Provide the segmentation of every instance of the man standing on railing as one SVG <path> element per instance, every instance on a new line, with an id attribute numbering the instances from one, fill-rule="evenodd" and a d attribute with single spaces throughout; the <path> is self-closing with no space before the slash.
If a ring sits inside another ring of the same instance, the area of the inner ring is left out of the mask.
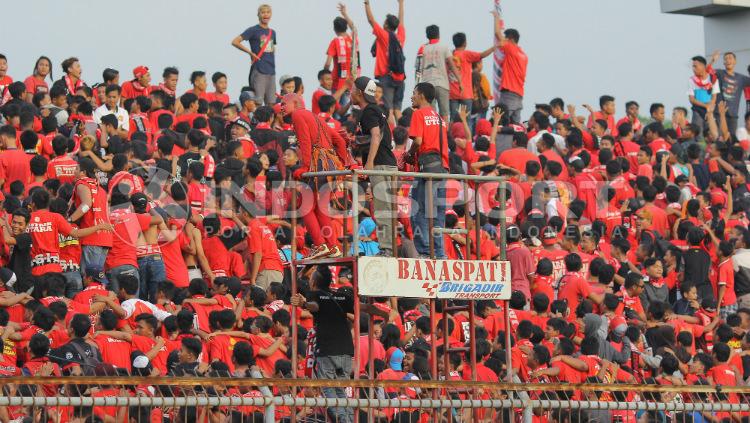
<path id="1" fill-rule="evenodd" d="M 416 157 L 420 173 L 447 173 L 449 148 L 446 123 L 435 111 L 431 105 L 435 97 L 435 87 L 429 83 L 420 83 L 415 86 L 411 100 L 413 111 L 409 135 L 414 140 L 407 155 Z M 414 243 L 420 256 L 426 257 L 430 255 L 429 231 L 433 228 L 443 228 L 445 224 L 446 203 L 445 198 L 445 180 L 433 180 L 431 192 L 427 192 L 427 180 L 416 178 L 411 191 L 412 197 L 417 203 L 412 214 L 411 221 L 414 232 Z M 442 235 L 438 234 L 434 238 L 434 249 L 435 257 L 439 259 L 446 259 Z M 428 201 L 432 201 L 431 215 L 433 219 L 431 228 L 428 219 Z"/>
<path id="2" fill-rule="evenodd" d="M 392 135 L 387 120 L 387 115 L 377 104 L 375 97 L 376 82 L 364 76 L 356 79 L 352 93 L 352 100 L 362 111 L 359 121 L 359 129 L 362 135 L 369 136 L 369 145 L 363 153 L 363 161 L 366 170 L 397 171 L 396 160 L 392 150 Z M 393 256 L 392 215 L 391 211 L 394 199 L 393 188 L 390 183 L 390 177 L 373 175 L 369 177 L 373 196 L 374 217 L 378 227 L 377 234 L 381 256 Z"/>
<path id="3" fill-rule="evenodd" d="M 301 96 L 297 94 L 288 94 L 283 97 L 281 105 L 282 113 L 291 117 L 295 133 L 298 141 L 299 155 L 301 166 L 292 173 L 296 180 L 301 180 L 304 173 L 313 172 L 342 170 L 349 155 L 347 150 L 346 143 L 337 131 L 321 123 L 317 116 L 305 109 Z M 336 238 L 332 229 L 327 195 L 321 195 L 321 188 L 328 190 L 330 185 L 327 177 L 310 178 L 306 181 L 312 189 L 314 194 L 314 202 L 311 210 L 302 216 L 306 228 L 312 237 L 315 248 L 309 258 L 336 257 L 341 256 L 341 251 L 337 244 Z"/>

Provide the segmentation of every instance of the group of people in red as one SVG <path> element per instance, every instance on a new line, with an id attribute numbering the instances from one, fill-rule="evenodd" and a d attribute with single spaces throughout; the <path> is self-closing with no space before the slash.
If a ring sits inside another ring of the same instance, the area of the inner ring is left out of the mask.
<path id="1" fill-rule="evenodd" d="M 279 377 L 338 379 L 373 376 L 383 380 L 456 379 L 496 382 L 511 373 L 518 382 L 617 383 L 742 386 L 750 375 L 750 177 L 747 166 L 750 114 L 739 118 L 740 94 L 750 89 L 750 78 L 735 71 L 735 55 L 694 57 L 687 108 L 675 107 L 667 123 L 663 104 L 653 103 L 646 118 L 635 101 L 626 102 L 624 116 L 618 116 L 615 98 L 605 95 L 583 115 L 559 98 L 535 106 L 526 123 L 521 120 L 527 61 L 517 30 L 505 27 L 500 13 L 494 13 L 495 43 L 480 51 L 468 50 L 466 34 L 452 35 L 453 50 L 441 44 L 439 26 L 430 24 L 417 56 L 411 107 L 405 107 L 404 0 L 398 0 L 398 13 L 378 23 L 367 0 L 364 6 L 375 40 L 373 77 L 364 76 L 358 63 L 360 32 L 342 4 L 310 104 L 300 77 L 276 74 L 276 32 L 270 26 L 272 7 L 258 7 L 258 23 L 234 38 L 231 44 L 251 57 L 250 75 L 236 103 L 230 100 L 226 74 L 215 71 L 210 92 L 205 71 L 191 72 L 191 89 L 178 94 L 179 69 L 168 66 L 155 86 L 148 66 L 136 66 L 128 80 L 109 67 L 102 72 L 103 83 L 88 86 L 75 56 L 61 62 L 62 77 L 52 83 L 52 60 L 40 56 L 30 77 L 14 83 L 6 56 L 0 54 L 0 184 L 2 188 L 0 298 L 1 375 L 5 376 L 96 375 Z M 360 321 L 354 321 L 355 300 L 351 269 L 321 265 L 296 268 L 298 292 L 290 292 L 293 260 L 352 255 L 355 242 L 360 254 L 419 258 L 499 260 L 503 251 L 512 266 L 508 323 L 501 301 L 451 302 L 475 308 L 475 340 L 470 339 L 468 312 L 437 309 L 433 328 L 427 299 L 379 298 L 360 304 Z M 288 421 L 353 421 L 353 409 L 341 407 L 178 407 L 57 407 L 44 407 L 42 421 Z M 398 180 L 376 175 L 359 181 L 310 176 L 310 172 L 348 168 L 494 176 L 500 182 L 464 185 L 455 180 Z M 156 382 L 118 390 L 105 386 L 78 392 L 75 385 L 7 385 L 7 395 L 153 396 L 162 394 Z M 259 387 L 203 386 L 199 395 L 248 397 L 298 395 L 346 398 L 353 394 L 339 387 L 296 391 Z M 430 421 L 431 412 L 414 408 L 373 410 L 378 421 Z M 500 51 L 502 79 L 495 99 L 482 69 L 482 58 Z M 359 228 L 353 228 L 345 184 L 360 183 Z M 637 421 L 644 412 L 591 412 L 586 421 Z M 378 398 L 415 399 L 432 394 L 409 387 L 377 390 Z M 562 392 L 530 394 L 567 399 L 607 400 L 613 393 Z M 696 421 L 743 421 L 742 413 L 692 413 Z M 0 406 L 0 421 L 35 415 L 29 407 Z M 470 351 L 458 352 L 474 341 L 477 375 L 472 374 Z M 355 352 L 352 325 L 360 325 L 360 349 Z M 510 410 L 481 410 L 487 421 Z M 737 403 L 739 396 L 718 394 L 712 399 Z M 561 419 L 539 411 L 536 422 Z M 650 412 L 647 417 L 662 421 L 675 416 Z M 505 368 L 505 351 L 512 353 L 512 368 Z M 433 227 L 455 229 L 432 237 Z M 468 420 L 469 412 L 442 410 Z M 506 324 L 511 328 L 511 345 L 506 344 Z M 637 400 L 632 392 L 619 400 Z M 292 226 L 293 210 L 301 219 Z"/>

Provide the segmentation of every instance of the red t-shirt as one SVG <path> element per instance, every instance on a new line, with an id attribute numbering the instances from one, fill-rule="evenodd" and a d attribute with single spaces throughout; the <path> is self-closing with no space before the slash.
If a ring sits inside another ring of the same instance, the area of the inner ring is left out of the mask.
<path id="1" fill-rule="evenodd" d="M 440 140 L 441 135 L 439 131 L 442 130 L 442 161 L 445 168 L 449 167 L 448 155 L 449 155 L 447 123 L 443 121 L 440 127 L 441 118 L 431 106 L 424 106 L 413 111 L 409 133 L 409 137 L 414 138 L 421 138 L 421 144 L 418 151 L 420 155 L 428 153 L 441 153 Z"/>
<path id="2" fill-rule="evenodd" d="M 516 147 L 503 151 L 498 158 L 498 163 L 515 169 L 524 174 L 527 161 L 534 161 L 539 163 L 539 160 L 537 156 L 523 147 Z"/>
<path id="3" fill-rule="evenodd" d="M 126 265 L 131 265 L 137 267 L 136 247 L 139 234 L 149 228 L 150 224 L 150 217 L 146 215 L 138 215 L 127 208 L 111 210 L 110 217 L 110 222 L 114 227 L 114 242 L 106 257 L 105 265 L 106 269 L 112 269 L 119 266 Z M 141 216 L 145 216 L 144 220 Z"/>
<path id="4" fill-rule="evenodd" d="M 209 102 L 218 101 L 222 103 L 223 105 L 227 105 L 228 104 L 230 99 L 228 95 L 226 93 L 210 92 L 211 93 L 207 93 L 207 99 Z"/>
<path id="5" fill-rule="evenodd" d="M 588 283 L 581 274 L 573 272 L 569 272 L 561 279 L 560 283 L 558 299 L 563 299 L 567 301 L 569 310 L 575 311 L 582 299 L 586 299 L 591 293 L 590 285 Z"/>
<path id="6" fill-rule="evenodd" d="M 734 276 L 733 263 L 730 257 L 719 264 L 718 269 L 718 286 L 726 285 L 726 288 L 722 303 L 720 305 L 721 307 L 728 306 L 735 304 L 737 301 L 734 285 Z M 718 287 L 715 293 L 717 300 L 718 298 Z"/>
<path id="7" fill-rule="evenodd" d="M 47 179 L 58 179 L 61 184 L 68 183 L 74 183 L 75 181 L 78 165 L 76 161 L 66 155 L 58 157 L 56 157 L 50 160 L 47 167 Z"/>
<path id="8" fill-rule="evenodd" d="M 457 81 L 451 79 L 450 84 L 450 91 L 449 95 L 451 100 L 460 100 L 473 99 L 472 69 L 472 65 L 477 62 L 481 61 L 481 55 L 477 52 L 466 50 L 454 50 L 453 55 L 453 60 L 455 65 L 459 72 L 463 88 L 463 92 L 459 90 L 459 86 Z"/>
<path id="9" fill-rule="evenodd" d="M 40 80 L 33 75 L 32 75 L 23 80 L 26 87 L 27 93 L 34 95 L 34 94 L 42 92 L 49 92 L 49 87 L 45 79 Z"/>
<path id="10" fill-rule="evenodd" d="M 143 192 L 144 188 L 144 183 L 141 177 L 130 173 L 126 171 L 120 171 L 113 176 L 109 181 L 110 192 L 119 184 L 127 184 L 130 188 L 128 194 L 138 193 Z"/>
<path id="11" fill-rule="evenodd" d="M 260 350 L 267 348 L 276 341 L 272 338 L 268 338 L 255 335 L 250 335 L 250 344 L 252 345 L 255 356 L 256 363 L 263 373 L 264 377 L 272 377 L 274 373 L 274 367 L 276 362 L 280 359 L 286 359 L 286 356 L 278 349 L 273 353 L 267 357 L 259 356 Z"/>
<path id="12" fill-rule="evenodd" d="M 161 246 L 162 257 L 166 270 L 167 279 L 173 282 L 177 288 L 186 288 L 189 284 L 188 270 L 185 263 L 182 253 L 182 249 L 190 244 L 190 240 L 184 232 L 180 232 L 177 238 L 168 243 Z"/>
<path id="13" fill-rule="evenodd" d="M 389 59 L 388 55 L 389 49 L 389 44 L 390 36 L 388 32 L 377 23 L 373 22 L 373 33 L 376 38 L 376 60 L 374 76 L 377 78 L 390 74 L 388 65 Z M 397 38 L 403 47 L 405 41 L 405 32 L 404 25 L 400 24 L 396 31 Z M 402 81 L 406 78 L 404 74 L 397 74 L 392 76 L 394 80 Z"/>
<path id="14" fill-rule="evenodd" d="M 273 231 L 259 219 L 253 219 L 250 223 L 249 227 L 248 246 L 248 252 L 251 254 L 261 252 L 261 263 L 259 271 L 268 270 L 272 270 L 282 272 L 284 271 L 283 264 L 279 255 Z"/>
<path id="15" fill-rule="evenodd" d="M 345 84 L 346 80 L 350 76 L 352 64 L 352 40 L 350 35 L 346 34 L 332 39 L 327 50 L 327 55 L 333 58 L 333 68 L 332 72 L 333 84 L 333 90 L 338 90 Z M 316 107 L 315 101 L 313 101 L 313 108 Z"/>
<path id="16" fill-rule="evenodd" d="M 234 372 L 235 367 L 232 358 L 233 350 L 235 344 L 243 340 L 227 335 L 218 334 L 214 336 L 208 341 L 207 348 L 209 361 L 219 360 L 224 363 L 229 367 L 230 373 Z"/>
<path id="17" fill-rule="evenodd" d="M 32 275 L 40 275 L 47 272 L 60 272 L 59 255 L 60 250 L 59 243 L 59 234 L 68 235 L 72 232 L 73 228 L 62 215 L 45 210 L 39 210 L 32 213 L 29 223 L 26 230 L 30 235 L 32 241 L 31 254 L 32 264 L 37 260 L 37 264 L 32 267 Z"/>
<path id="18" fill-rule="evenodd" d="M 143 96 L 148 97 L 151 91 L 152 91 L 152 87 L 148 86 L 144 87 L 137 83 L 136 81 L 131 80 L 123 83 L 121 89 L 121 95 L 123 99 L 133 99 L 139 96 Z"/>
<path id="19" fill-rule="evenodd" d="M 219 277 L 227 276 L 229 272 L 229 253 L 219 236 L 211 236 L 213 237 L 204 238 L 202 242 L 204 253 L 211 269 L 214 274 L 214 276 Z"/>
<path id="20" fill-rule="evenodd" d="M 502 66 L 503 73 L 501 89 L 510 91 L 522 97 L 524 94 L 524 88 L 528 58 L 524 51 L 517 45 L 507 40 L 501 48 L 505 56 Z"/>
<path id="21" fill-rule="evenodd" d="M 149 352 L 156 344 L 156 340 L 143 336 L 133 334 L 131 344 L 131 352 L 136 351 L 140 351 L 145 354 Z M 166 346 L 163 346 L 151 362 L 154 367 L 160 370 L 162 375 L 167 375 L 167 360 L 169 352 Z"/>
<path id="22" fill-rule="evenodd" d="M 91 178 L 82 178 L 77 181 L 74 190 L 73 198 L 75 207 L 79 207 L 82 204 L 77 192 L 78 185 L 82 185 L 90 191 L 92 203 L 90 210 L 84 213 L 80 221 L 80 229 L 88 228 L 96 225 L 109 219 L 108 203 L 107 194 L 97 181 Z M 112 233 L 105 231 L 98 231 L 80 239 L 81 245 L 87 245 L 107 247 L 112 247 Z"/>
<path id="23" fill-rule="evenodd" d="M 8 149 L 0 153 L 0 174 L 5 181 L 4 186 L 7 192 L 11 183 L 15 181 L 21 181 L 24 185 L 28 184 L 31 180 L 30 162 L 34 155 L 25 153 L 22 149 Z"/>
<path id="24" fill-rule="evenodd" d="M 103 335 L 96 335 L 93 340 L 97 345 L 102 357 L 102 361 L 105 363 L 111 364 L 117 367 L 127 369 L 130 373 L 132 364 L 130 359 L 132 347 L 131 343 L 126 341 L 117 339 Z M 143 350 L 144 354 L 148 352 Z"/>

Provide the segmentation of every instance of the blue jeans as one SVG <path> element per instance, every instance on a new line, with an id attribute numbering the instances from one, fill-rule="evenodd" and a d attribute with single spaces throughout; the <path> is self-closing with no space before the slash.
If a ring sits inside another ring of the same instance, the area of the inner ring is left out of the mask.
<path id="1" fill-rule="evenodd" d="M 138 294 L 141 299 L 152 303 L 156 301 L 157 290 L 160 283 L 166 280 L 166 270 L 161 255 L 156 254 L 138 258 L 138 262 L 140 278 L 139 283 L 140 288 Z"/>
<path id="2" fill-rule="evenodd" d="M 119 278 L 123 275 L 127 275 L 132 276 L 136 278 L 136 280 L 140 280 L 139 273 L 139 269 L 134 266 L 126 264 L 112 268 L 107 273 L 107 277 L 108 281 L 107 288 L 111 291 L 118 295 L 120 288 Z"/>
<path id="3" fill-rule="evenodd" d="M 62 274 L 65 278 L 66 282 L 65 290 L 65 294 L 67 298 L 72 298 L 83 289 L 82 282 L 82 275 L 80 271 L 76 270 L 72 271 L 63 272 Z"/>
<path id="4" fill-rule="evenodd" d="M 433 206 L 432 210 L 433 222 L 433 228 L 444 228 L 445 224 L 446 202 L 445 180 L 433 180 L 432 187 L 432 193 L 427 191 L 427 180 L 415 178 L 413 186 L 411 190 L 411 197 L 417 203 L 412 205 L 412 211 L 411 222 L 414 233 L 414 242 L 417 252 L 421 255 L 430 255 L 430 246 L 429 242 L 430 231 L 427 207 L 428 207 L 428 195 L 432 197 Z M 435 258 L 440 259 L 446 258 L 444 250 L 443 237 L 440 233 L 434 236 L 434 244 Z M 443 173 L 445 172 L 441 165 L 436 169 L 427 168 L 421 171 L 432 173 Z"/>
<path id="5" fill-rule="evenodd" d="M 352 367 L 352 356 L 348 355 L 339 355 L 335 356 L 328 356 L 316 357 L 315 372 L 316 379 L 350 379 Z M 333 407 L 331 410 L 337 422 L 342 423 L 353 423 L 354 409 L 345 407 Z M 327 398 L 338 398 L 347 399 L 345 388 L 322 388 L 323 395 Z"/>
<path id="6" fill-rule="evenodd" d="M 90 265 L 96 265 L 103 269 L 105 262 L 109 249 L 108 247 L 95 246 L 87 245 L 82 245 L 81 266 L 81 273 L 85 275 L 86 268 Z"/>

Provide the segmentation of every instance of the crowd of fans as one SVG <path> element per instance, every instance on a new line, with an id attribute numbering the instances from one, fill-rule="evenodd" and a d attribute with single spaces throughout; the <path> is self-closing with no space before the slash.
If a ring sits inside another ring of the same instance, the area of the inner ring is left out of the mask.
<path id="1" fill-rule="evenodd" d="M 739 116 L 742 95 L 749 100 L 750 78 L 735 71 L 736 55 L 724 52 L 722 70 L 715 64 L 720 55 L 694 57 L 686 108 L 676 106 L 668 123 L 664 106 L 655 102 L 644 119 L 637 102 L 629 100 L 619 118 L 615 98 L 605 95 L 583 115 L 559 98 L 535 106 L 525 122 L 521 120 L 527 61 L 517 30 L 506 29 L 499 13 L 494 13 L 496 44 L 473 52 L 463 32 L 452 35 L 453 49 L 442 43 L 438 25 L 426 27 L 426 40 L 417 53 L 411 107 L 403 107 L 405 73 L 403 0 L 397 13 L 378 24 L 367 0 L 363 2 L 373 34 L 374 78 L 362 76 L 358 29 L 342 4 L 311 101 L 305 101 L 303 80 L 291 75 L 276 76 L 276 31 L 270 28 L 271 6 L 258 8 L 258 22 L 231 41 L 252 59 L 250 74 L 236 104 L 229 99 L 227 75 L 215 71 L 210 92 L 206 72 L 192 71 L 188 92 L 176 93 L 180 70 L 168 66 L 155 86 L 148 66 L 136 66 L 127 82 L 116 69 L 104 69 L 101 83 L 88 86 L 75 56 L 61 62 L 62 77 L 52 83 L 52 60 L 42 55 L 26 80 L 13 82 L 13 59 L 0 54 L 2 230 L 0 244 L 0 332 L 3 343 L 0 372 L 3 376 L 138 375 L 155 377 L 154 383 L 125 390 L 101 388 L 78 392 L 73 385 L 3 385 L 5 395 L 158 395 L 157 377 L 171 375 L 339 379 L 375 376 L 385 380 L 440 379 L 499 381 L 511 373 L 520 382 L 746 385 L 750 372 L 750 186 L 748 167 L 750 114 Z M 298 293 L 291 295 L 291 259 L 350 255 L 355 241 L 360 254 L 441 259 L 500 260 L 503 234 L 512 271 L 508 323 L 504 319 L 503 301 L 451 301 L 449 305 L 475 308 L 476 375 L 471 375 L 468 312 L 444 310 L 438 301 L 432 327 L 428 300 L 385 297 L 362 303 L 360 321 L 354 321 L 353 275 L 348 267 L 310 266 L 297 268 Z M 42 416 L 20 407 L 0 407 L 0 421 L 127 421 L 143 411 L 151 421 L 272 421 L 292 418 L 352 422 L 354 410 L 278 407 L 271 412 L 255 407 L 154 409 L 46 407 Z M 357 181 L 305 176 L 307 172 L 350 168 L 496 176 L 507 183 L 470 184 L 468 199 L 458 181 L 406 180 L 375 176 Z M 419 409 L 375 409 L 378 421 L 429 421 L 432 415 Z M 235 388 L 204 387 L 210 395 L 246 396 L 291 395 L 282 388 Z M 481 60 L 496 52 L 502 81 L 494 98 Z M 351 204 L 342 185 L 359 183 L 359 228 L 352 228 Z M 739 413 L 695 413 L 689 421 L 742 421 Z M 301 389 L 299 396 L 348 397 L 345 388 Z M 417 398 L 426 394 L 416 389 L 388 389 L 377 391 L 378 397 Z M 637 421 L 643 413 L 589 415 L 586 421 Z M 353 324 L 360 328 L 359 368 L 353 368 Z M 593 399 L 589 393 L 557 392 L 556 397 Z M 668 421 L 665 413 L 647 413 L 644 421 Z M 430 227 L 460 229 L 430 237 Z M 739 402 L 739 395 L 718 395 L 713 400 Z M 512 369 L 505 368 L 505 350 L 511 349 Z M 297 345 L 292 345 L 292 326 L 298 326 Z M 505 343 L 506 322 L 511 329 L 511 345 Z M 483 410 L 482 419 L 493 419 L 494 410 Z M 558 420 L 539 412 L 536 421 Z M 301 210 L 293 228 L 291 210 Z"/>

